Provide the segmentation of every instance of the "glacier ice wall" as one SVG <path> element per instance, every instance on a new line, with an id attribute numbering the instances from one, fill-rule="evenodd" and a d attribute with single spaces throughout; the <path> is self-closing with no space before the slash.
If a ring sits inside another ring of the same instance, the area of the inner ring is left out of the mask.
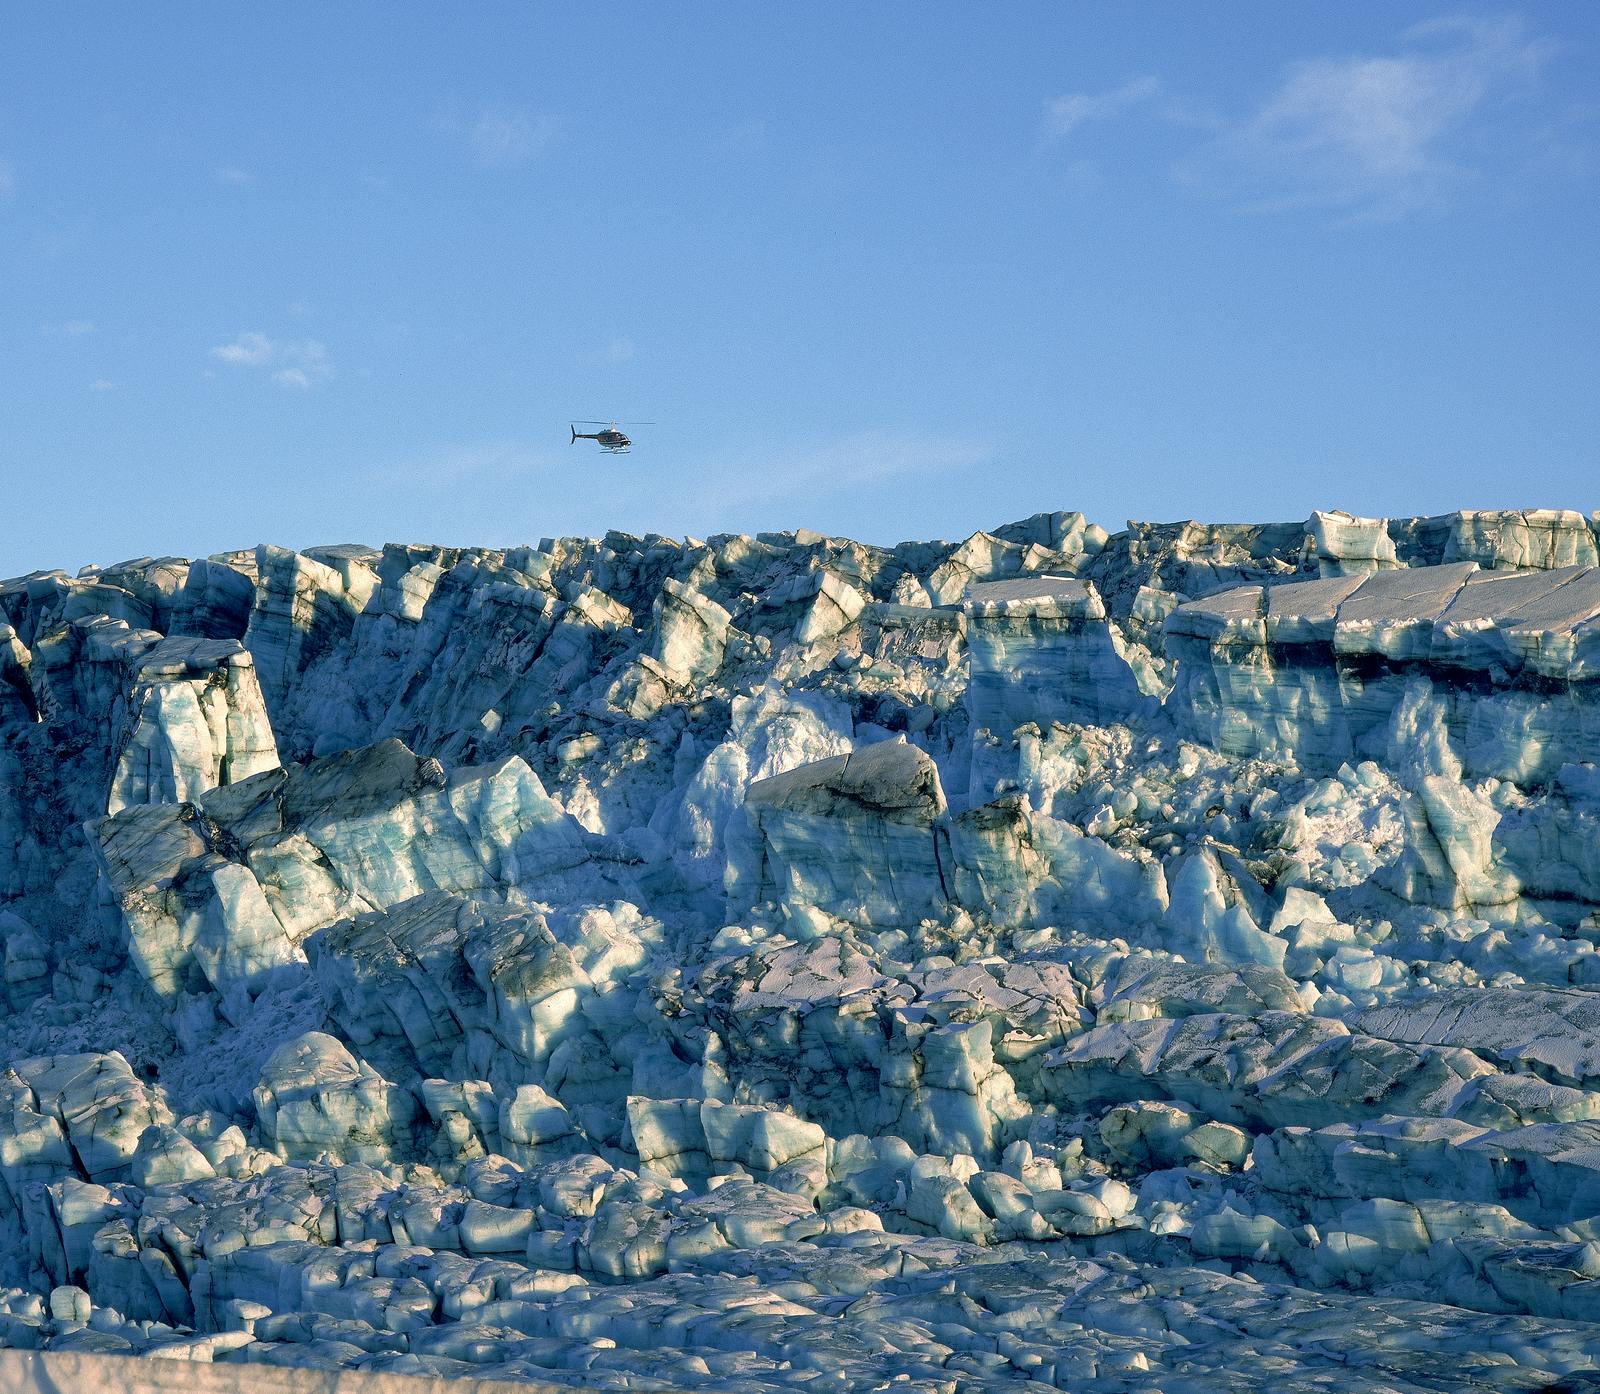
<path id="1" fill-rule="evenodd" d="M 1600 1382 L 1600 522 L 1573 512 L 1532 510 L 1387 520 L 1324 513 L 1294 525 L 1136 524 L 1110 535 L 1073 513 L 1044 514 L 964 540 L 876 547 L 806 532 L 677 540 L 616 534 L 506 550 L 352 545 L 143 560 L 0 582 L 0 935 L 4 958 L 0 1149 L 0 1348 L 531 1381 L 598 1389 L 1005 1388 L 1541 1389 Z"/>

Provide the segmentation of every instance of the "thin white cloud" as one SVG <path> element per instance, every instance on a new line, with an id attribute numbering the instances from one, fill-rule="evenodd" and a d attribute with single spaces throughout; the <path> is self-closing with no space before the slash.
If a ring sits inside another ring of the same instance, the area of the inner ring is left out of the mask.
<path id="1" fill-rule="evenodd" d="M 811 499 L 900 478 L 965 471 L 991 461 L 995 452 L 992 444 L 978 439 L 941 437 L 907 430 L 877 429 L 852 434 L 827 443 L 766 451 L 761 457 L 731 460 L 700 475 L 701 482 L 713 485 L 705 492 L 708 505 L 767 503 L 793 499 Z"/>
<path id="2" fill-rule="evenodd" d="M 612 338 L 603 346 L 597 350 L 579 355 L 579 361 L 588 363 L 621 364 L 634 360 L 637 351 L 635 343 L 629 336 L 621 335 Z"/>
<path id="3" fill-rule="evenodd" d="M 1120 87 L 1100 94 L 1070 93 L 1056 97 L 1047 102 L 1045 112 L 1045 133 L 1056 140 L 1068 137 L 1087 123 L 1115 118 L 1152 102 L 1162 91 L 1160 80 L 1151 74 L 1139 77 Z"/>
<path id="4" fill-rule="evenodd" d="M 90 384 L 90 390 L 100 394 L 119 390 L 123 384 L 116 381 L 104 378 L 96 378 Z"/>
<path id="5" fill-rule="evenodd" d="M 211 356 L 221 362 L 237 367 L 265 371 L 279 385 L 305 389 L 330 379 L 335 374 L 331 355 L 325 344 L 316 339 L 278 340 L 258 332 L 243 332 L 232 343 L 213 347 Z"/>
<path id="6" fill-rule="evenodd" d="M 216 172 L 216 177 L 220 182 L 234 186 L 242 186 L 251 182 L 252 177 L 249 172 L 237 166 L 227 165 L 219 168 Z"/>
<path id="7" fill-rule="evenodd" d="M 436 124 L 464 145 L 478 163 L 487 166 L 502 166 L 520 163 L 545 154 L 559 141 L 563 127 L 561 117 L 520 106 L 501 104 L 485 104 L 468 117 L 451 111 L 438 118 Z"/>
<path id="8" fill-rule="evenodd" d="M 714 532 L 749 527 L 758 517 L 780 512 L 793 525 L 795 509 L 880 486 L 902 492 L 931 477 L 979 470 L 994 460 L 995 447 L 981 440 L 894 429 L 863 431 L 829 441 L 789 444 L 761 442 L 721 453 L 683 457 L 665 449 L 664 437 L 654 429 L 640 428 L 632 456 L 605 456 L 589 441 L 569 442 L 565 417 L 539 441 L 503 440 L 447 445 L 398 466 L 391 461 L 369 467 L 364 478 L 391 482 L 400 474 L 413 489 L 459 498 L 527 499 L 536 504 L 549 532 L 591 532 L 608 525 L 644 530 Z M 523 525 L 511 520 L 503 533 L 493 524 L 478 529 L 475 540 L 494 546 L 529 540 L 509 535 Z M 595 479 L 612 483 L 612 516 L 595 516 Z M 508 519 L 517 511 L 500 509 Z"/>
<path id="9" fill-rule="evenodd" d="M 92 321 L 78 319 L 57 323 L 42 325 L 42 333 L 48 336 L 73 338 L 91 335 L 96 332 L 96 325 Z"/>
<path id="10" fill-rule="evenodd" d="M 554 446 L 538 447 L 521 440 L 506 440 L 450 444 L 397 465 L 390 460 L 364 471 L 362 478 L 373 481 L 392 480 L 398 475 L 418 489 L 457 489 L 463 484 L 476 482 L 507 484 L 529 477 L 570 469 L 571 457 L 560 453 Z M 567 445 L 567 437 L 552 429 L 551 440 Z"/>
<path id="11" fill-rule="evenodd" d="M 9 195 L 14 192 L 16 186 L 15 169 L 13 162 L 4 156 L 0 156 L 0 196 Z"/>
<path id="12" fill-rule="evenodd" d="M 551 450 L 541 450 L 518 441 L 499 441 L 450 447 L 431 459 L 425 467 L 435 483 L 485 477 L 503 477 L 528 474 L 550 467 L 558 458 Z"/>
<path id="13" fill-rule="evenodd" d="M 1497 100 L 1526 90 L 1552 51 L 1547 43 L 1527 36 L 1519 21 L 1439 20 L 1407 30 L 1396 54 L 1314 59 L 1292 65 L 1265 101 L 1180 171 L 1191 183 L 1217 179 L 1257 207 L 1270 210 L 1322 206 L 1364 218 L 1390 218 L 1443 203 L 1456 188 L 1479 175 L 1483 143 L 1473 139 L 1472 124 Z"/>
<path id="14" fill-rule="evenodd" d="M 726 157 L 747 158 L 759 155 L 767 146 L 767 127 L 765 121 L 754 120 L 733 127 L 721 133 L 710 142 L 710 149 L 713 154 Z"/>
<path id="15" fill-rule="evenodd" d="M 824 496 L 906 477 L 957 472 L 986 464 L 994 458 L 995 446 L 979 439 L 943 437 L 909 430 L 875 429 L 820 443 L 764 446 L 758 454 L 743 452 L 697 461 L 693 477 L 710 504 L 738 504 Z M 410 463 L 405 470 L 422 482 L 444 483 L 489 477 L 504 479 L 550 470 L 570 475 L 573 458 L 563 418 L 554 448 L 516 439 L 452 445 Z M 684 489 L 682 478 L 658 480 L 676 501 L 696 492 Z"/>
<path id="16" fill-rule="evenodd" d="M 1045 133 L 1056 141 L 1079 135 L 1088 124 L 1129 118 L 1205 135 L 1203 143 L 1177 156 L 1174 177 L 1262 212 L 1321 207 L 1354 219 L 1389 219 L 1446 203 L 1461 187 L 1488 173 L 1505 142 L 1521 139 L 1514 115 L 1496 128 L 1489 117 L 1506 117 L 1514 99 L 1531 93 L 1554 46 L 1527 31 L 1520 20 L 1444 17 L 1404 30 L 1389 52 L 1320 57 L 1293 63 L 1281 71 L 1263 99 L 1234 116 L 1164 91 L 1157 78 L 1144 76 L 1101 94 L 1070 93 L 1046 104 Z"/>

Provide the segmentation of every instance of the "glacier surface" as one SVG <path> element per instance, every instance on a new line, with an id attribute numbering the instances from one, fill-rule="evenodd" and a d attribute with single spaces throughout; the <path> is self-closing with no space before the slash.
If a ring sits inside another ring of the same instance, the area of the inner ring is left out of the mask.
<path id="1" fill-rule="evenodd" d="M 1411 1390 L 1600 1388 L 1600 516 L 1530 510 L 1385 520 L 1325 512 L 1293 525 L 1133 524 L 1111 535 L 1074 513 L 1041 514 L 964 540 L 877 547 L 807 532 L 677 540 L 614 534 L 505 550 L 389 544 L 146 559 L 0 582 L 0 1368 L 31 1389 L 130 1356 L 128 1388 L 195 1387 L 166 1360 L 234 1366 L 241 1389 L 419 1377 L 600 1390 Z"/>

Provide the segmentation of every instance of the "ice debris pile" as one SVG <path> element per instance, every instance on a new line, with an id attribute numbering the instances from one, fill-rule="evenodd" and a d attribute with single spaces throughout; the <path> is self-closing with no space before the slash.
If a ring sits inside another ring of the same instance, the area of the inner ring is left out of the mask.
<path id="1" fill-rule="evenodd" d="M 0 585 L 0 912 L 5 1008 L 0 1084 L 0 1344 L 31 1349 L 518 1379 L 605 1390 L 986 1389 L 1499 1390 L 1598 1387 L 1600 1364 L 1600 574 L 1595 517 L 1530 511 L 1248 526 L 1134 524 L 1112 536 L 1073 513 L 1043 514 L 960 542 L 875 547 L 807 532 L 685 540 L 617 535 L 505 550 L 400 545 L 252 551 L 35 574 Z"/>

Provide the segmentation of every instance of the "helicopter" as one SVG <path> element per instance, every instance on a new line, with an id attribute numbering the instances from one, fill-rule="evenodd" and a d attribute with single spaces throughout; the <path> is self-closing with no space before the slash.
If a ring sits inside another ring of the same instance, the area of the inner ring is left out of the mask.
<path id="1" fill-rule="evenodd" d="M 632 443 L 630 437 L 618 428 L 620 423 L 613 421 L 608 422 L 594 421 L 582 421 L 571 425 L 571 443 L 575 443 L 577 439 L 595 439 L 607 453 L 628 453 Z M 580 433 L 576 431 L 576 424 L 591 424 L 603 426 L 601 431 L 593 433 Z M 651 425 L 655 423 L 630 423 L 636 425 Z"/>

